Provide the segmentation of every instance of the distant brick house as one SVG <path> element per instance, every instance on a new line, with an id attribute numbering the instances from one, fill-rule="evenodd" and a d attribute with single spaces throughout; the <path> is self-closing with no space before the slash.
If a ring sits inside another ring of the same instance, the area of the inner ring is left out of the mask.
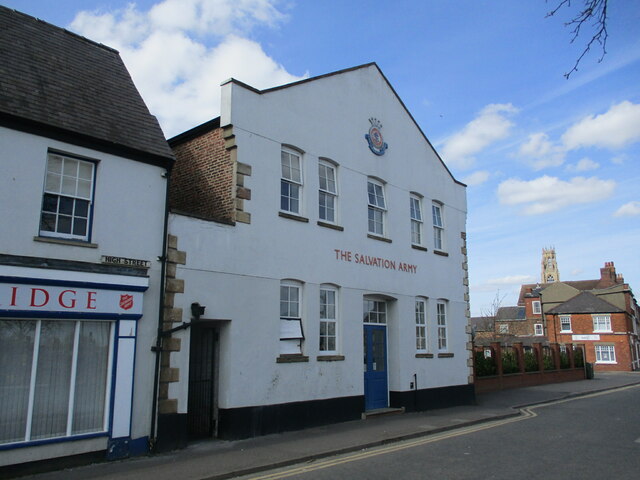
<path id="1" fill-rule="evenodd" d="M 564 343 L 584 343 L 586 347 L 586 361 L 595 364 L 596 371 L 620 370 L 625 371 L 640 369 L 640 317 L 637 303 L 629 285 L 625 283 L 622 275 L 616 274 L 614 262 L 606 262 L 602 269 L 600 279 L 522 285 L 519 305 L 525 308 L 527 317 L 533 318 L 535 333 L 541 331 L 551 342 Z"/>

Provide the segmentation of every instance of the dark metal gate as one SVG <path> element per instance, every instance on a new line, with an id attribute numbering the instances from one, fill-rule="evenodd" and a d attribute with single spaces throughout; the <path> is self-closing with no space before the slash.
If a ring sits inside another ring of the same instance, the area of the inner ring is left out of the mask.
<path id="1" fill-rule="evenodd" d="M 189 384 L 188 399 L 188 411 L 187 416 L 189 437 L 193 439 L 209 437 L 215 435 L 215 421 L 215 350 L 217 331 L 213 328 L 198 327 L 192 328 L 190 344 Z"/>

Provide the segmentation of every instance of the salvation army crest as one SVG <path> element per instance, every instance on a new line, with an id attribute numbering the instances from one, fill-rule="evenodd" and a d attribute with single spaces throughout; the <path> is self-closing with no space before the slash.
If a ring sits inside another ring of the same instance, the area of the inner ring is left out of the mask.
<path id="1" fill-rule="evenodd" d="M 388 144 L 384 142 L 383 137 L 381 132 L 382 126 L 381 122 L 377 119 L 372 117 L 368 119 L 371 124 L 368 134 L 365 134 L 365 137 L 368 143 L 370 150 L 375 154 L 379 156 L 383 155 L 388 147 Z"/>
<path id="2" fill-rule="evenodd" d="M 124 294 L 120 295 L 120 300 L 119 304 L 120 308 L 124 310 L 128 310 L 132 308 L 134 303 L 134 297 L 131 295 L 127 294 Z"/>

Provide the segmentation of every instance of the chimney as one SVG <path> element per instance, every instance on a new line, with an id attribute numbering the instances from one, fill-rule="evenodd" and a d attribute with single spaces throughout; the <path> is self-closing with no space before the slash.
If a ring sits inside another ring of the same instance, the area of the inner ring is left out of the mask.
<path id="1" fill-rule="evenodd" d="M 618 277 L 615 270 L 614 262 L 605 262 L 604 267 L 600 269 L 601 275 L 600 281 L 597 286 L 599 288 L 606 288 L 615 285 L 618 281 Z"/>

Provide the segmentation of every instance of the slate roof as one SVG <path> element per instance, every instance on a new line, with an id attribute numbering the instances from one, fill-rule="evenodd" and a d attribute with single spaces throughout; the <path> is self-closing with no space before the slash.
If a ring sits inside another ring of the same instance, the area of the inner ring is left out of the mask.
<path id="1" fill-rule="evenodd" d="M 496 317 L 497 321 L 525 321 L 525 307 L 517 306 L 508 306 L 506 307 L 500 307 L 497 312 Z"/>
<path id="2" fill-rule="evenodd" d="M 539 297 L 541 292 L 546 288 L 557 283 L 563 283 L 581 291 L 596 289 L 601 279 L 596 279 L 592 280 L 567 281 L 547 283 L 527 284 L 522 284 L 517 305 L 524 305 L 524 297 Z M 527 293 L 530 289 L 532 293 Z"/>
<path id="3" fill-rule="evenodd" d="M 591 313 L 619 313 L 625 311 L 617 307 L 589 292 L 582 292 L 572 298 L 548 311 L 547 313 L 552 314 Z"/>
<path id="4" fill-rule="evenodd" d="M 136 160 L 168 167 L 173 163 L 173 156 L 156 118 L 152 116 L 135 86 L 117 51 L 22 13 L 0 6 L 0 125 L 123 156 Z"/>

